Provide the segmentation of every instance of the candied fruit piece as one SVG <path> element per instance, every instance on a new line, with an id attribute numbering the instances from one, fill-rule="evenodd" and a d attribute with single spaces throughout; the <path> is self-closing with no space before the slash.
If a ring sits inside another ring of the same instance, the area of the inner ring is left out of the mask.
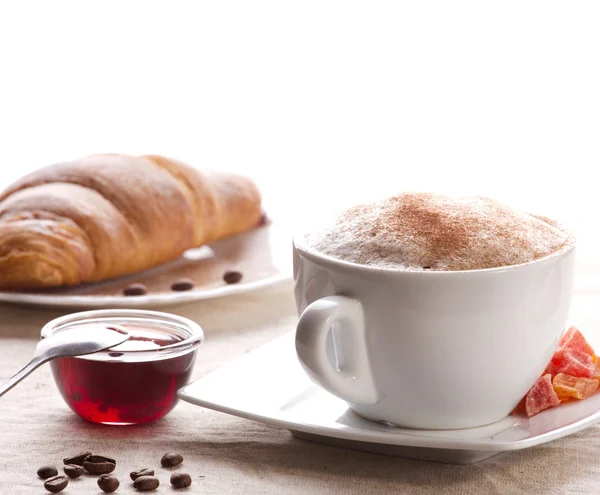
<path id="1" fill-rule="evenodd" d="M 572 349 L 560 347 L 554 354 L 545 372 L 553 376 L 562 373 L 577 377 L 592 378 L 595 367 L 591 355 Z"/>
<path id="2" fill-rule="evenodd" d="M 550 374 L 546 374 L 541 377 L 538 380 L 528 392 L 525 398 L 525 413 L 530 417 L 550 407 L 558 405 L 560 401 L 556 393 L 553 388 Z"/>
<path id="3" fill-rule="evenodd" d="M 559 373 L 554 378 L 552 383 L 554 391 L 561 400 L 566 398 L 585 399 L 595 392 L 599 388 L 600 381 L 596 379 L 571 376 L 563 373 Z"/>
<path id="4" fill-rule="evenodd" d="M 600 359 L 599 361 L 598 359 L 594 361 L 594 369 L 593 373 L 592 378 L 600 380 Z"/>
<path id="5" fill-rule="evenodd" d="M 559 344 L 559 348 L 564 349 L 568 349 L 576 351 L 593 356 L 594 354 L 594 350 L 590 344 L 587 341 L 581 332 L 575 326 L 571 326 L 563 335 L 561 339 Z"/>

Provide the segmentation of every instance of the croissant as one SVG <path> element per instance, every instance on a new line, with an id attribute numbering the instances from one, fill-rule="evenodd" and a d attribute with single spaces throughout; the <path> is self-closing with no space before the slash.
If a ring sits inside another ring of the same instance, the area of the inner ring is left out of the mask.
<path id="1" fill-rule="evenodd" d="M 179 257 L 185 250 L 249 230 L 258 224 L 262 214 L 260 194 L 256 186 L 249 178 L 221 172 L 201 172 L 179 161 L 161 156 L 131 156 L 116 154 L 102 154 L 49 166 L 31 173 L 7 188 L 0 196 L 0 290 L 66 286 L 98 281 L 141 271 Z"/>

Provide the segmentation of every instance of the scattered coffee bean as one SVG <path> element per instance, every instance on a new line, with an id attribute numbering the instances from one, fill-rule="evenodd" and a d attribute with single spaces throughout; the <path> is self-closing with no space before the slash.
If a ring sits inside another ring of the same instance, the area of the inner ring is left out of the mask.
<path id="1" fill-rule="evenodd" d="M 44 482 L 44 488 L 48 491 L 54 493 L 58 493 L 65 489 L 68 485 L 68 481 L 67 477 L 63 476 L 55 476 L 48 479 Z"/>
<path id="2" fill-rule="evenodd" d="M 107 474 L 104 474 L 99 477 L 97 482 L 100 489 L 106 493 L 113 493 L 119 488 L 120 484 L 119 480 L 115 477 Z"/>
<path id="3" fill-rule="evenodd" d="M 243 276 L 241 272 L 235 271 L 226 271 L 223 277 L 224 281 L 228 284 L 235 284 L 241 281 L 241 280 Z"/>
<path id="4" fill-rule="evenodd" d="M 190 475 L 186 473 L 173 473 L 170 479 L 171 484 L 176 488 L 182 488 L 189 487 L 192 483 L 192 479 Z"/>
<path id="5" fill-rule="evenodd" d="M 97 462 L 91 462 L 87 460 L 83 463 L 83 467 L 88 473 L 93 474 L 107 474 L 113 472 L 116 466 L 115 463 L 105 461 Z"/>
<path id="6" fill-rule="evenodd" d="M 116 460 L 112 458 L 109 458 L 105 456 L 95 455 L 88 455 L 84 460 L 84 462 L 98 463 L 103 462 L 108 462 L 116 465 Z"/>
<path id="7" fill-rule="evenodd" d="M 84 459 L 92 454 L 91 452 L 85 452 L 68 458 L 64 458 L 63 461 L 65 465 L 70 464 L 82 466 L 83 464 Z"/>
<path id="8" fill-rule="evenodd" d="M 130 476 L 133 482 L 134 481 L 138 478 L 142 476 L 154 476 L 155 472 L 151 469 L 145 468 L 138 471 L 130 472 Z"/>
<path id="9" fill-rule="evenodd" d="M 70 478 L 74 479 L 79 477 L 84 474 L 84 469 L 82 466 L 73 464 L 66 464 L 63 469 L 66 475 Z"/>
<path id="10" fill-rule="evenodd" d="M 47 479 L 58 475 L 58 471 L 56 467 L 48 465 L 49 466 L 44 466 L 40 467 L 37 471 L 37 475 L 41 478 L 43 479 Z"/>
<path id="11" fill-rule="evenodd" d="M 158 478 L 151 476 L 141 476 L 134 481 L 134 488 L 139 491 L 152 491 L 158 488 L 160 483 Z"/>
<path id="12" fill-rule="evenodd" d="M 161 459 L 161 465 L 164 467 L 173 467 L 177 466 L 183 462 L 183 456 L 178 453 L 173 452 L 169 453 L 165 453 Z"/>
<path id="13" fill-rule="evenodd" d="M 176 291 L 186 291 L 191 290 L 194 286 L 194 284 L 192 280 L 185 278 L 181 279 L 179 279 L 174 282 L 171 286 L 171 290 Z"/>
<path id="14" fill-rule="evenodd" d="M 258 227 L 267 225 L 268 222 L 269 224 L 269 220 L 266 214 L 267 213 L 263 213 L 257 225 Z"/>
<path id="15" fill-rule="evenodd" d="M 128 286 L 123 290 L 123 294 L 126 296 L 138 296 L 147 294 L 148 291 L 146 286 L 142 284 L 138 283 L 133 283 Z"/>

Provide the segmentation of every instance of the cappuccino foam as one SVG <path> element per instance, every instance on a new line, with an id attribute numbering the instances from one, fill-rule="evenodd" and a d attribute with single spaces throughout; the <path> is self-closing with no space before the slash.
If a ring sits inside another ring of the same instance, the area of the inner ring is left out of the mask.
<path id="1" fill-rule="evenodd" d="M 458 197 L 429 193 L 405 193 L 380 201 L 347 209 L 335 222 L 324 229 L 307 235 L 305 239 L 309 247 L 331 257 L 359 264 L 382 268 L 417 271 L 426 270 L 450 271 L 482 269 L 522 264 L 540 259 L 573 245 L 575 239 L 555 222 L 544 217 L 520 212 L 486 197 Z"/>

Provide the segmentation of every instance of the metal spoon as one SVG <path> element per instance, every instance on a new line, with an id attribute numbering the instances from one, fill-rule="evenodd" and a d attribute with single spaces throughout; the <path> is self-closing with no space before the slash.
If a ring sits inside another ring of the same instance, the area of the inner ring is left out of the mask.
<path id="1" fill-rule="evenodd" d="M 37 368 L 48 361 L 60 357 L 70 357 L 90 354 L 119 345 L 128 339 L 129 335 L 124 328 L 114 325 L 107 327 L 99 325 L 89 325 L 59 331 L 51 336 L 40 341 L 37 345 L 33 359 L 13 376 L 0 386 L 0 397 L 4 394 Z"/>

